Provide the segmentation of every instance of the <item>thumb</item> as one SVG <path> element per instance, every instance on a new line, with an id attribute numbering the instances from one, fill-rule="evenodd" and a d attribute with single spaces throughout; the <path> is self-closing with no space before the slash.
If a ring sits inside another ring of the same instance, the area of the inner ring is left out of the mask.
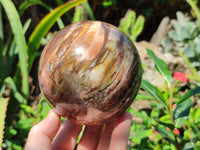
<path id="1" fill-rule="evenodd" d="M 32 127 L 32 128 L 29 133 L 29 134 L 25 148 L 25 150 L 34 150 L 38 149 L 43 150 L 47 150 L 51 149 L 52 141 L 52 140 L 56 135 L 59 129 L 60 125 L 60 116 L 56 114 L 53 110 L 50 110 L 49 113 L 45 119 L 36 125 Z"/>

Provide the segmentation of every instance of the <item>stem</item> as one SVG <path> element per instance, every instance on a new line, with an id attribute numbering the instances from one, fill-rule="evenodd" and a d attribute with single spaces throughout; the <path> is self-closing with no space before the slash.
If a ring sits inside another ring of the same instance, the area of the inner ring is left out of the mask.
<path id="1" fill-rule="evenodd" d="M 197 18 L 197 19 L 199 22 L 200 24 L 200 12 L 199 8 L 198 8 L 196 3 L 192 0 L 186 0 L 189 5 L 190 5 L 194 12 Z"/>
<path id="2" fill-rule="evenodd" d="M 200 76 L 187 75 L 187 78 L 194 80 L 198 82 L 200 82 Z"/>
<path id="3" fill-rule="evenodd" d="M 169 108 L 171 119 L 172 124 L 174 124 L 173 113 L 173 105 L 172 107 L 173 103 L 173 91 L 174 89 L 172 84 L 170 87 L 170 91 L 169 104 Z"/>
<path id="4" fill-rule="evenodd" d="M 186 64 L 190 70 L 193 76 L 199 76 L 198 72 L 197 71 L 192 65 L 188 58 L 182 53 L 180 53 L 180 55 L 183 59 Z"/>
<path id="5" fill-rule="evenodd" d="M 172 84 L 170 87 L 170 91 L 169 104 L 169 108 L 171 120 L 171 121 L 174 126 L 173 112 L 173 94 L 174 88 Z M 178 142 L 178 140 L 176 134 L 174 132 L 173 130 L 173 132 L 175 139 L 175 140 L 177 147 L 178 150 L 181 150 L 181 148 Z"/>
<path id="6" fill-rule="evenodd" d="M 180 143 L 179 145 L 178 140 L 176 134 L 174 132 L 173 130 L 173 132 L 177 146 L 177 149 L 180 150 L 181 150 Z"/>

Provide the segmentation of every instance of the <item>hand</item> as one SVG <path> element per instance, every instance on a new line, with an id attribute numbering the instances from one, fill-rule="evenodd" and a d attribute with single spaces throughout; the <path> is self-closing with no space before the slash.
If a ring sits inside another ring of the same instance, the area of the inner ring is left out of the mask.
<path id="1" fill-rule="evenodd" d="M 52 149 L 59 150 L 74 150 L 78 136 L 82 129 L 82 126 L 71 122 L 67 120 L 60 126 L 61 123 L 60 116 L 56 114 L 53 110 L 50 110 L 48 116 L 42 121 L 36 125 L 30 130 L 26 145 L 25 146 L 25 150 L 48 150 Z M 77 150 L 126 150 L 127 148 L 128 138 L 130 130 L 131 122 L 132 121 L 130 113 L 126 112 L 114 120 L 106 124 L 106 126 L 102 125 L 98 125 L 92 126 L 89 125 L 85 127 L 82 137 L 77 147 Z"/>

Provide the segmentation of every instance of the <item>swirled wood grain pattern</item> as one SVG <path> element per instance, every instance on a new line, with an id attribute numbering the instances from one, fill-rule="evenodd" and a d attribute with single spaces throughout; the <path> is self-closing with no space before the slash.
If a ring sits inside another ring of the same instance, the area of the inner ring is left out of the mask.
<path id="1" fill-rule="evenodd" d="M 41 89 L 43 93 L 58 113 L 75 122 L 86 124 L 94 124 L 101 123 L 118 114 L 128 108 L 135 97 L 140 85 L 142 73 L 142 69 L 139 55 L 134 45 L 118 28 L 106 23 L 98 21 L 85 21 L 70 25 L 58 32 L 56 34 L 45 47 L 41 56 L 39 71 L 39 81 Z"/>

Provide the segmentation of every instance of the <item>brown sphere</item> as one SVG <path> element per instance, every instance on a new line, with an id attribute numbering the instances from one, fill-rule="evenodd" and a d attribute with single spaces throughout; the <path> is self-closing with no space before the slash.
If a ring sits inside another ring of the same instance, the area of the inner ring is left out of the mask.
<path id="1" fill-rule="evenodd" d="M 130 106 L 138 91 L 141 82 L 142 68 L 140 58 L 135 47 L 128 37 L 117 28 L 112 25 L 98 21 L 85 21 L 73 24 L 72 24 L 57 32 L 43 50 L 40 60 L 39 71 L 39 82 L 42 92 L 56 112 L 62 116 L 66 117 L 73 122 L 87 125 L 104 123 L 114 118 L 126 110 Z"/>

